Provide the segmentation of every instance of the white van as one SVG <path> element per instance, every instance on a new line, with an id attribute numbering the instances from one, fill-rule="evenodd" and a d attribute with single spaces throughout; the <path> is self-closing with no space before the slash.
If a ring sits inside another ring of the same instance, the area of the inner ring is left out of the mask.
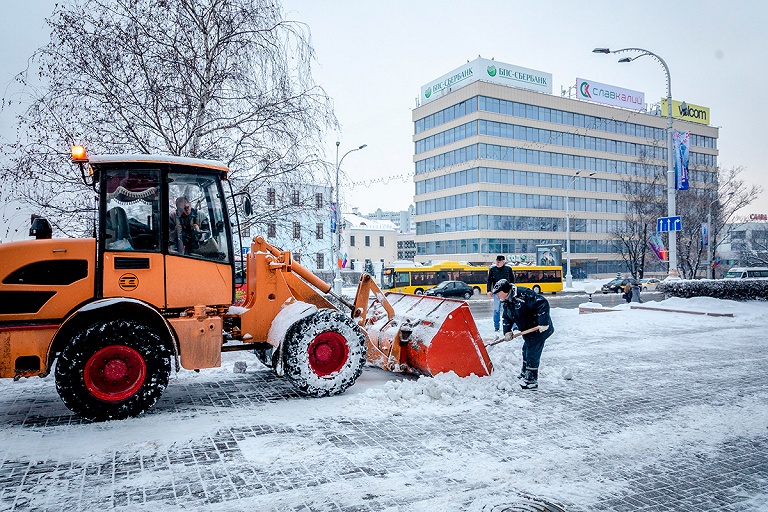
<path id="1" fill-rule="evenodd" d="M 727 271 L 725 275 L 725 279 L 744 279 L 748 278 L 755 279 L 768 279 L 768 267 L 734 267 Z"/>

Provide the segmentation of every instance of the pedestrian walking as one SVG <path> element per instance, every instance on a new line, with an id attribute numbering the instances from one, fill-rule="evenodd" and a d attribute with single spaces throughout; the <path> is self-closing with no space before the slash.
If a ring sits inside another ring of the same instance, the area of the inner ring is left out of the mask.
<path id="1" fill-rule="evenodd" d="M 641 292 L 640 287 L 637 283 L 633 283 L 631 287 L 631 302 L 635 302 L 638 303 L 642 302 L 641 298 L 640 297 Z"/>
<path id="2" fill-rule="evenodd" d="M 488 272 L 487 287 L 487 291 L 488 295 L 493 297 L 494 303 L 493 316 L 494 328 L 496 332 L 499 332 L 501 319 L 501 302 L 497 295 L 492 293 L 493 288 L 499 280 L 504 279 L 511 283 L 515 283 L 514 274 L 511 267 L 507 266 L 504 255 L 497 255 L 495 264 L 490 267 Z M 510 324 L 509 331 L 513 327 Z"/>
<path id="3" fill-rule="evenodd" d="M 623 288 L 623 297 L 626 301 L 627 303 L 631 303 L 632 291 L 632 286 L 630 281 L 627 281 Z"/>
<path id="4" fill-rule="evenodd" d="M 525 331 L 538 326 L 538 330 L 523 335 L 524 342 L 522 348 L 522 370 L 518 378 L 522 379 L 520 384 L 523 389 L 538 389 L 538 372 L 541 356 L 546 339 L 552 335 L 554 331 L 553 323 L 550 317 L 550 307 L 548 302 L 543 296 L 523 287 L 517 287 L 505 279 L 501 279 L 493 286 L 492 293 L 499 298 L 503 305 L 505 336 L 509 333 L 511 338 L 511 326 L 516 324 L 520 331 Z"/>

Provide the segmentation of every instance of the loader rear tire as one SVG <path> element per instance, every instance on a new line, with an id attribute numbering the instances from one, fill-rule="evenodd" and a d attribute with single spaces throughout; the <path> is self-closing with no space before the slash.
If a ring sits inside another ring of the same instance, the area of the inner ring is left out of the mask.
<path id="1" fill-rule="evenodd" d="M 95 323 L 83 329 L 74 335 L 71 342 L 64 348 L 59 356 L 55 371 L 57 391 L 67 407 L 77 414 L 93 421 L 102 421 L 126 418 L 139 415 L 149 409 L 161 395 L 168 383 L 171 369 L 171 354 L 161 338 L 147 326 L 132 320 L 114 319 L 108 321 Z"/>
<path id="2" fill-rule="evenodd" d="M 323 309 L 296 322 L 288 331 L 284 343 L 284 362 L 285 374 L 302 394 L 318 397 L 340 394 L 353 384 L 361 374 L 366 360 L 367 349 L 365 336 L 361 328 L 349 317 L 335 310 Z"/>

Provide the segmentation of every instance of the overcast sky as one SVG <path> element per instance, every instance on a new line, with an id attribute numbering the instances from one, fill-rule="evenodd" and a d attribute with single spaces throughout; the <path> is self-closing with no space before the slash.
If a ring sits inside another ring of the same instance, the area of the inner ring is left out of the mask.
<path id="1" fill-rule="evenodd" d="M 378 2 L 282 0 L 286 18 L 308 24 L 317 56 L 313 76 L 332 98 L 342 131 L 328 135 L 326 157 L 332 163 L 335 159 L 335 140 L 341 141 L 340 154 L 365 143 L 368 147 L 345 158 L 342 168 L 348 177 L 341 186 L 348 203 L 364 212 L 404 209 L 413 202 L 413 128 L 411 115 L 422 85 L 479 56 L 552 74 L 554 94 L 574 84 L 577 77 L 644 92 L 648 103 L 658 102 L 666 93 L 664 70 L 655 60 L 646 57 L 627 64 L 617 64 L 618 56 L 592 54 L 594 47 L 641 47 L 660 55 L 670 67 L 673 99 L 711 108 L 712 125 L 720 127 L 719 162 L 722 167 L 745 166 L 744 180 L 768 190 L 764 136 L 759 127 L 768 114 L 768 102 L 761 86 L 768 84 L 768 68 L 762 64 L 768 49 L 768 3 L 761 1 L 718 2 L 713 0 L 620 2 L 597 0 L 586 2 L 457 1 L 423 2 L 392 0 Z M 53 0 L 4 1 L 0 23 L 3 57 L 0 63 L 0 82 L 5 90 L 14 73 L 22 69 L 33 50 L 48 41 L 44 18 L 52 12 Z M 768 193 L 764 193 L 745 213 L 768 213 Z M 0 113 L 0 134 L 6 139 L 11 127 L 8 110 Z"/>

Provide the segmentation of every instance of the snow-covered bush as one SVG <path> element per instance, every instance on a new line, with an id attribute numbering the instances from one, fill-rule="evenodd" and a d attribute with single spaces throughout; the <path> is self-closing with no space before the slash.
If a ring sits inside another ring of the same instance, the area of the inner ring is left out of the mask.
<path id="1" fill-rule="evenodd" d="M 676 297 L 689 298 L 702 296 L 740 301 L 753 300 L 768 301 L 768 280 L 746 279 L 730 279 L 726 280 L 670 280 L 661 282 L 656 289 L 662 292 L 667 297 Z"/>

